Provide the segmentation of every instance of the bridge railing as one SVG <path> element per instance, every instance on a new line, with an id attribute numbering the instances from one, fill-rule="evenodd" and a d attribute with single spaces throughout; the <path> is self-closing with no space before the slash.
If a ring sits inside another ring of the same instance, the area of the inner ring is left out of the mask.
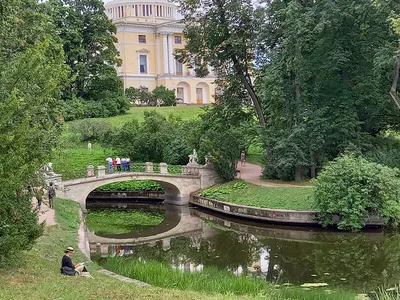
<path id="1" fill-rule="evenodd" d="M 168 174 L 179 175 L 183 174 L 188 175 L 198 175 L 198 171 L 192 168 L 192 167 L 176 165 L 168 165 L 165 163 L 154 163 L 149 162 L 145 163 L 132 163 L 130 166 L 130 171 L 125 172 L 142 173 L 151 173 Z M 71 180 L 83 178 L 98 177 L 106 176 L 108 173 L 108 166 L 95 166 L 90 165 L 85 168 L 73 169 L 63 172 L 62 177 L 63 180 Z M 121 167 L 121 171 L 117 170 L 114 166 L 112 174 L 124 173 L 122 166 Z"/>
<path id="2" fill-rule="evenodd" d="M 175 174 L 179 175 L 183 173 L 183 167 L 176 165 L 168 165 L 165 163 L 157 163 L 147 162 L 145 163 L 134 163 L 129 166 L 124 172 L 122 165 L 120 169 L 113 167 L 112 174 L 120 174 L 125 172 L 130 173 L 128 172 L 139 173 L 150 173 L 171 174 Z M 105 176 L 110 173 L 108 171 L 108 166 L 99 166 L 96 171 L 92 165 L 87 167 L 86 177 L 95 177 L 93 176 L 101 177 Z"/>

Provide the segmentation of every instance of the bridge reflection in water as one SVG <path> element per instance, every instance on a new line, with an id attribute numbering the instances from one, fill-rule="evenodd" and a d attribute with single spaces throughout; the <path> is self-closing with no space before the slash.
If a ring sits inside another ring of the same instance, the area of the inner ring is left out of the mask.
<path id="1" fill-rule="evenodd" d="M 135 258 L 167 262 L 174 268 L 187 271 L 198 272 L 210 266 L 230 271 L 237 275 L 252 274 L 263 277 L 267 280 L 293 283 L 300 284 L 307 282 L 326 282 L 333 286 L 354 289 L 360 291 L 369 290 L 383 284 L 395 283 L 400 276 L 400 241 L 400 235 L 378 231 L 371 231 L 360 233 L 344 233 L 336 231 L 329 231 L 318 228 L 278 226 L 231 218 L 200 209 L 174 206 L 164 206 L 166 218 L 161 224 L 149 230 L 136 233 L 101 237 L 89 232 L 89 239 L 92 255 L 105 257 L 116 255 L 130 254 Z"/>

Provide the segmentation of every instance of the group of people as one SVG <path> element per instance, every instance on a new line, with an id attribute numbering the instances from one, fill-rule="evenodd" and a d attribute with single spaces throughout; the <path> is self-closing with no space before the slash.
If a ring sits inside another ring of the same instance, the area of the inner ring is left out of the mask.
<path id="1" fill-rule="evenodd" d="M 110 157 L 108 157 L 107 156 L 106 161 L 108 165 L 108 173 L 110 174 L 114 172 L 114 171 L 121 172 L 121 171 L 125 172 L 129 172 L 131 171 L 130 158 L 121 158 L 117 157 L 114 159 Z"/>
<path id="2" fill-rule="evenodd" d="M 44 195 L 45 197 L 45 192 L 42 186 L 41 186 L 33 188 L 29 187 L 28 188 L 28 192 L 31 196 L 35 196 L 35 197 L 37 201 L 37 208 L 40 212 L 42 206 Z M 56 195 L 56 190 L 53 182 L 50 182 L 49 187 L 47 192 L 48 204 L 49 208 L 54 209 L 54 199 Z"/>

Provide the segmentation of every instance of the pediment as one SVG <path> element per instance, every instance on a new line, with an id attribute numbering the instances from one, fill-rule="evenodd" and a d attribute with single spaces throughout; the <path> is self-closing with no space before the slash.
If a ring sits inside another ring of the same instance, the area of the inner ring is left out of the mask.
<path id="1" fill-rule="evenodd" d="M 135 52 L 142 53 L 149 53 L 151 52 L 147 49 L 143 48 L 138 50 Z"/>

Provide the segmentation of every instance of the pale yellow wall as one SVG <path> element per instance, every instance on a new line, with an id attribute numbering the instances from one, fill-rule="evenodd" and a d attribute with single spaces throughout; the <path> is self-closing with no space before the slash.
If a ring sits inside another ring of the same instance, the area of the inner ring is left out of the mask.
<path id="1" fill-rule="evenodd" d="M 116 35 L 118 42 L 116 45 L 120 52 L 120 56 L 123 61 L 122 66 L 117 68 L 118 75 L 122 78 L 125 88 L 145 86 L 151 91 L 156 87 L 162 85 L 177 92 L 178 85 L 183 88 L 185 101 L 189 104 L 193 104 L 197 103 L 196 87 L 202 87 L 202 96 L 204 103 L 210 103 L 215 101 L 213 97 L 215 89 L 213 82 L 216 79 L 212 77 L 202 78 L 197 78 L 188 74 L 190 70 L 186 64 L 183 70 L 183 74 L 169 74 L 168 70 L 164 70 L 164 60 L 163 37 L 162 33 L 157 33 L 159 48 L 157 52 L 157 43 L 156 32 L 157 30 L 170 32 L 171 27 L 162 28 L 160 29 L 154 28 L 154 32 L 131 32 L 134 31 L 139 31 L 141 24 L 146 26 L 144 31 L 151 31 L 152 26 L 156 26 L 157 23 L 171 22 L 170 19 L 157 18 L 151 17 L 127 17 L 123 19 L 114 20 L 118 30 Z M 177 26 L 176 31 L 172 36 L 172 49 L 183 49 L 185 42 L 181 27 Z M 148 55 L 148 72 L 142 75 L 139 70 L 139 64 L 138 49 L 142 53 Z M 146 43 L 139 43 L 139 35 L 146 35 Z M 175 44 L 175 36 L 181 36 L 182 40 L 182 44 Z M 157 59 L 159 63 L 159 67 L 157 70 Z"/>

